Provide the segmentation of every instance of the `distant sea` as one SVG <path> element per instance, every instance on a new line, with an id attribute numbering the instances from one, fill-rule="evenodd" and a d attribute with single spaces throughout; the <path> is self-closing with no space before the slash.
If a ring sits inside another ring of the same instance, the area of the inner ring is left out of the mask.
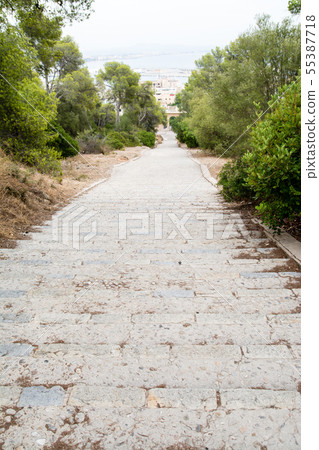
<path id="1" fill-rule="evenodd" d="M 171 69 L 177 69 L 192 70 L 196 68 L 195 61 L 205 54 L 205 52 L 189 52 L 171 53 L 154 55 L 150 54 L 122 55 L 107 55 L 104 57 L 101 55 L 98 60 L 86 60 L 86 65 L 90 71 L 91 75 L 95 76 L 105 63 L 111 61 L 115 61 L 122 62 L 128 65 L 133 69 L 138 70 L 146 69 L 148 71 L 161 69 L 161 78 L 165 77 L 166 70 L 168 74 L 175 72 Z M 159 77 L 147 75 L 146 77 L 142 75 L 142 80 L 153 80 Z M 182 85 L 187 81 L 187 77 L 183 77 L 179 76 L 178 79 Z"/>

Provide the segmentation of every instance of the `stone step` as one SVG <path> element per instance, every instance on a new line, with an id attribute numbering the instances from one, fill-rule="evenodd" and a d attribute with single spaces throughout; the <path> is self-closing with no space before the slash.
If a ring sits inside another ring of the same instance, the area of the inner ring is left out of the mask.
<path id="1" fill-rule="evenodd" d="M 238 450 L 245 448 L 256 448 L 256 442 L 267 442 L 267 447 L 281 450 L 301 448 L 298 433 L 300 415 L 298 411 L 285 408 L 276 409 L 270 408 L 247 409 L 243 408 L 232 410 L 220 406 L 212 411 L 205 411 L 201 409 L 169 408 L 139 408 L 133 407 L 117 408 L 89 406 L 75 407 L 66 405 L 62 406 L 34 407 L 21 409 L 12 416 L 12 423 L 9 430 L 10 444 L 14 449 L 27 444 L 31 447 L 35 448 L 46 445 L 48 447 L 53 446 L 58 439 L 61 447 L 66 447 L 74 442 L 79 442 L 88 448 L 95 446 L 99 448 L 116 448 L 120 446 L 128 448 L 163 448 L 163 442 L 167 447 L 179 445 L 190 446 L 201 450 L 222 448 L 225 442 L 230 442 L 233 449 Z M 38 427 L 41 422 L 47 423 L 47 428 L 43 429 Z M 274 429 L 276 423 L 276 434 L 270 432 Z M 13 408 L 7 410 L 12 414 Z"/>
<path id="2" fill-rule="evenodd" d="M 68 387 L 85 384 L 92 386 L 99 385 L 150 389 L 158 387 L 177 388 L 234 389 L 254 389 L 297 390 L 300 376 L 300 361 L 292 358 L 263 358 L 253 359 L 233 357 L 205 357 L 190 359 L 186 356 L 166 357 L 138 356 L 134 353 L 124 353 L 122 358 L 99 355 L 62 355 L 58 352 L 35 356 L 19 357 L 19 359 L 7 357 L 0 363 L 1 375 L 0 383 L 10 386 L 53 385 L 62 385 Z"/>

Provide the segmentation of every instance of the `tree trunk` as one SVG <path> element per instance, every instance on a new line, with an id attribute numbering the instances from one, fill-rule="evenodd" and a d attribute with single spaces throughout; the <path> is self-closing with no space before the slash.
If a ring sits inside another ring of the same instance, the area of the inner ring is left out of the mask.
<path id="1" fill-rule="evenodd" d="M 118 129 L 120 117 L 120 105 L 121 107 L 120 103 L 117 103 L 116 106 L 116 129 Z"/>
<path id="2" fill-rule="evenodd" d="M 48 94 L 50 94 L 50 90 L 49 79 L 47 71 L 45 74 L 45 78 L 46 90 Z"/>

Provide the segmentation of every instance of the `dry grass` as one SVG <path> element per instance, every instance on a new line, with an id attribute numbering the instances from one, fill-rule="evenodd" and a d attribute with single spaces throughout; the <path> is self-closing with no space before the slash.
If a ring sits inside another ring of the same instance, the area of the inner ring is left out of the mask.
<path id="1" fill-rule="evenodd" d="M 100 154 L 96 155 L 79 155 L 62 161 L 63 178 L 59 179 L 47 175 L 41 174 L 34 169 L 13 161 L 0 150 L 0 247 L 13 248 L 16 244 L 16 239 L 25 239 L 34 226 L 40 225 L 51 217 L 54 212 L 66 204 L 78 193 L 99 179 L 108 178 L 114 165 L 130 160 L 139 155 L 143 147 L 127 148 L 122 151 L 115 151 L 107 155 Z"/>

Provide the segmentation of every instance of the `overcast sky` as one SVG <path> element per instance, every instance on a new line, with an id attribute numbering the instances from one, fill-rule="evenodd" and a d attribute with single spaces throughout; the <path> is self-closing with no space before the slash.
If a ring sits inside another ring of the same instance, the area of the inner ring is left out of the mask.
<path id="1" fill-rule="evenodd" d="M 288 0 L 159 0 L 155 2 L 148 0 L 95 0 L 93 7 L 94 11 L 88 20 L 66 27 L 64 34 L 69 34 L 74 37 L 84 55 L 101 54 L 107 53 L 116 48 L 126 49 L 134 51 L 134 47 L 144 44 L 148 46 L 157 45 L 188 46 L 190 49 L 196 47 L 212 48 L 218 45 L 224 46 L 255 23 L 255 15 L 267 12 L 277 22 L 290 15 L 287 9 Z"/>

